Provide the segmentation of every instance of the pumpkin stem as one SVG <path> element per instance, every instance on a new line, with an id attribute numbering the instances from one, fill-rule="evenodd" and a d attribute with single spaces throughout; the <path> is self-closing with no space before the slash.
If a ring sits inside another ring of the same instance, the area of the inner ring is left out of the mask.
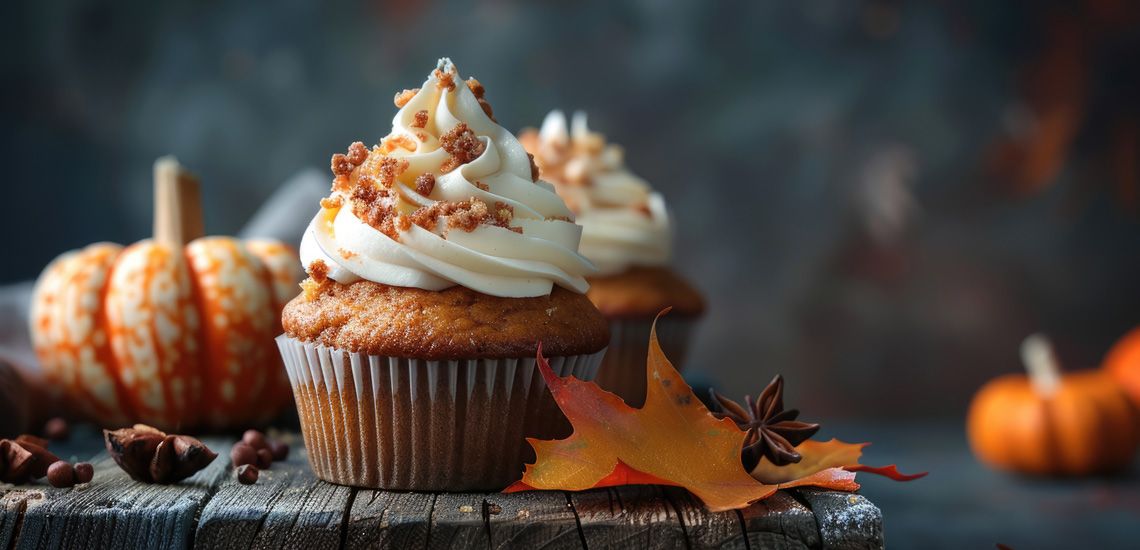
<path id="1" fill-rule="evenodd" d="M 200 199 L 198 178 L 187 170 L 172 156 L 165 156 L 156 160 L 154 167 L 154 240 L 175 247 L 180 247 L 193 240 L 204 235 L 204 229 Z"/>
<path id="2" fill-rule="evenodd" d="M 1051 344 L 1047 337 L 1042 334 L 1038 333 L 1029 336 L 1022 342 L 1020 352 L 1022 360 L 1028 372 L 1031 383 L 1039 395 L 1047 397 L 1055 393 L 1060 384 L 1061 369 Z"/>

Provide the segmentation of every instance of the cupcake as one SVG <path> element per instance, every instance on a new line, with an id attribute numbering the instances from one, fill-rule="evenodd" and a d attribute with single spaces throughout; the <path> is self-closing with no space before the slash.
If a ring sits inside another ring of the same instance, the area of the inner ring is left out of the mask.
<path id="1" fill-rule="evenodd" d="M 565 115 L 553 110 L 545 119 L 540 130 L 525 130 L 520 136 L 521 142 L 534 157 L 544 180 L 550 181 L 576 215 L 576 220 L 584 228 L 579 249 L 600 271 L 587 279 L 590 285 L 587 295 L 609 321 L 612 339 L 595 382 L 618 395 L 631 405 L 639 406 L 644 402 L 646 387 L 645 365 L 650 328 L 657 313 L 670 306 L 673 310 L 658 322 L 658 334 L 663 350 L 678 368 L 682 368 L 692 328 L 704 309 L 704 302 L 699 292 L 669 267 L 671 256 L 671 221 L 662 196 L 625 167 L 621 146 L 606 143 L 603 135 L 590 131 L 584 112 L 575 113 L 569 129 Z"/>
<path id="2" fill-rule="evenodd" d="M 310 462 L 318 478 L 335 483 L 372 488 L 431 491 L 499 490 L 518 478 L 533 453 L 525 437 L 554 438 L 568 434 L 570 427 L 555 405 L 534 365 L 539 342 L 554 371 L 590 380 L 597 371 L 609 339 L 607 322 L 585 295 L 593 265 L 577 252 L 582 230 L 551 184 L 538 179 L 538 171 L 517 138 L 496 123 L 478 80 L 462 80 L 451 61 L 443 58 L 421 88 L 399 92 L 392 132 L 371 149 L 358 141 L 332 159 L 333 187 L 303 236 L 300 252 L 309 277 L 283 312 L 284 334 L 278 338 L 296 401 Z"/>

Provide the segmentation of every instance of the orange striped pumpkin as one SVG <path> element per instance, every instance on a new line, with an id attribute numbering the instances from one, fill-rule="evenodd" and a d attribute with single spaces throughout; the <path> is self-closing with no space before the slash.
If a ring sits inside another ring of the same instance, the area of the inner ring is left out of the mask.
<path id="1" fill-rule="evenodd" d="M 228 237 L 201 237 L 184 245 L 155 237 L 125 247 L 110 243 L 99 243 L 61 255 L 48 266 L 38 280 L 33 293 L 31 324 L 32 342 L 46 377 L 60 388 L 79 412 L 107 427 L 142 422 L 164 429 L 233 428 L 269 420 L 288 404 L 291 393 L 273 338 L 280 332 L 280 314 L 302 276 L 296 252 L 279 241 L 243 241 Z"/>

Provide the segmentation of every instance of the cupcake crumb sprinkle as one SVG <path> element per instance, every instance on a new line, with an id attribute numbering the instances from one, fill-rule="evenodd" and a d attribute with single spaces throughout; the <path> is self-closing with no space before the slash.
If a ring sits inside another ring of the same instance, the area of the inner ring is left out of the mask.
<path id="1" fill-rule="evenodd" d="M 477 99 L 482 99 L 485 94 L 485 88 L 477 79 L 473 77 L 469 77 L 465 82 L 468 88 L 473 94 Z"/>
<path id="2" fill-rule="evenodd" d="M 421 90 L 418 88 L 411 89 L 405 89 L 395 95 L 394 102 L 397 108 L 402 108 Z"/>
<path id="3" fill-rule="evenodd" d="M 354 165 L 360 165 L 365 161 L 368 155 L 368 148 L 361 142 L 357 141 L 350 145 L 347 152 L 347 160 Z"/>
<path id="4" fill-rule="evenodd" d="M 433 174 L 429 173 L 425 173 L 417 177 L 415 181 L 416 191 L 421 195 L 427 197 L 433 191 L 435 184 L 435 178 Z"/>
<path id="5" fill-rule="evenodd" d="M 311 262 L 307 267 L 306 271 L 311 279 L 318 284 L 322 284 L 328 280 L 328 266 L 323 260 L 318 259 Z"/>
<path id="6" fill-rule="evenodd" d="M 475 181 L 474 186 L 483 191 L 487 192 L 491 191 L 489 185 L 481 181 Z"/>
<path id="7" fill-rule="evenodd" d="M 343 197 L 337 195 L 333 195 L 333 196 L 322 198 L 320 202 L 321 207 L 325 209 L 334 210 L 339 208 L 343 206 Z"/>
<path id="8" fill-rule="evenodd" d="M 348 175 L 353 170 L 354 166 L 344 154 L 337 153 L 332 156 L 330 166 L 331 170 L 335 176 L 340 176 Z"/>
<path id="9" fill-rule="evenodd" d="M 437 87 L 440 89 L 444 89 L 451 91 L 455 89 L 454 74 L 453 68 L 450 70 L 445 71 L 438 68 L 433 71 L 433 74 L 437 80 Z"/>
<path id="10" fill-rule="evenodd" d="M 440 145 L 451 157 L 440 166 L 443 173 L 447 173 L 459 166 L 477 159 L 485 150 L 485 145 L 471 129 L 464 123 L 460 122 L 459 124 L 439 138 Z"/>
<path id="11" fill-rule="evenodd" d="M 428 121 L 429 116 L 427 110 L 418 110 L 414 115 L 414 120 L 412 124 L 412 127 L 421 129 L 425 127 Z"/>

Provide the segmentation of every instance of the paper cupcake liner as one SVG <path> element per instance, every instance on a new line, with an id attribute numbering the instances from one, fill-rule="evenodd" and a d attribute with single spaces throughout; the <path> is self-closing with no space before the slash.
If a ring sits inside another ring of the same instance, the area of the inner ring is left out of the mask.
<path id="1" fill-rule="evenodd" d="M 525 438 L 555 439 L 570 434 L 570 426 L 552 399 L 532 358 L 431 361 L 355 353 L 304 342 L 282 335 L 276 339 L 292 386 L 310 463 L 317 477 L 336 484 L 373 488 L 427 491 L 498 491 L 520 478 L 525 464 L 535 457 Z M 597 374 L 605 349 L 593 354 L 547 358 L 555 373 L 590 380 Z"/>
<path id="2" fill-rule="evenodd" d="M 646 390 L 646 367 L 649 337 L 653 322 L 651 319 L 610 319 L 611 341 L 595 380 L 599 386 L 620 396 L 631 406 L 638 407 L 644 405 Z M 663 317 L 657 321 L 657 336 L 665 355 L 679 372 L 683 370 L 691 333 L 697 318 Z"/>

